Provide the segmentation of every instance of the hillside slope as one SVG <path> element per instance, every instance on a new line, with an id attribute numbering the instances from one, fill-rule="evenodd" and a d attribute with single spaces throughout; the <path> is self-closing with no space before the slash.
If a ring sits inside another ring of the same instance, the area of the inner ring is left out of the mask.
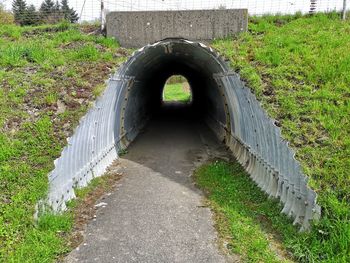
<path id="1" fill-rule="evenodd" d="M 296 157 L 302 164 L 305 173 L 310 179 L 309 184 L 319 195 L 318 201 L 322 208 L 323 218 L 303 240 L 293 240 L 294 252 L 300 254 L 300 259 L 318 262 L 322 260 L 347 262 L 350 258 L 350 100 L 350 21 L 340 21 L 338 14 L 320 15 L 309 17 L 266 17 L 250 19 L 249 31 L 232 40 L 218 40 L 213 46 L 229 59 L 234 69 L 239 71 L 269 114 L 277 120 L 277 125 L 281 127 L 283 135 L 297 152 Z"/>
<path id="2" fill-rule="evenodd" d="M 37 224 L 32 220 L 36 202 L 47 193 L 47 174 L 53 167 L 53 160 L 58 157 L 68 137 L 93 100 L 103 91 L 104 83 L 111 71 L 128 55 L 128 51 L 118 47 L 114 40 L 93 34 L 94 28 L 89 26 L 77 27 L 66 24 L 35 27 L 0 26 L 0 262 L 49 262 L 68 249 L 62 236 L 72 228 L 72 215 L 42 217 Z M 303 166 L 304 171 L 310 178 L 310 186 L 318 192 L 319 202 L 322 206 L 323 217 L 310 233 L 302 235 L 284 231 L 283 225 L 278 229 L 286 246 L 298 260 L 306 262 L 348 262 L 350 257 L 350 112 L 350 23 L 331 15 L 319 15 L 310 17 L 266 17 L 252 20 L 248 31 L 234 39 L 218 40 L 212 45 L 230 60 L 234 69 L 240 72 L 270 115 L 274 117 L 281 128 L 285 138 L 289 140 Z M 222 168 L 221 163 L 219 168 L 227 173 L 235 169 Z M 262 206 L 261 213 L 265 211 Z"/>
<path id="3" fill-rule="evenodd" d="M 64 23 L 55 26 L 21 27 L 10 25 L 0 25 L 0 217 L 0 262 L 22 262 L 26 261 L 41 262 L 49 261 L 67 248 L 60 235 L 70 229 L 72 222 L 70 215 L 42 218 L 36 226 L 33 217 L 36 202 L 45 196 L 48 186 L 48 172 L 53 169 L 53 162 L 59 155 L 73 129 L 77 124 L 79 119 L 86 111 L 90 104 L 104 89 L 106 80 L 111 72 L 127 56 L 127 51 L 118 47 L 114 40 L 93 33 L 97 29 L 92 26 L 83 26 L 79 27 Z"/>

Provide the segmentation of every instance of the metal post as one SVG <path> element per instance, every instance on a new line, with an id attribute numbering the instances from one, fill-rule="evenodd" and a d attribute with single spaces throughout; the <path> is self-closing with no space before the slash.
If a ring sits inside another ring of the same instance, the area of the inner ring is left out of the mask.
<path id="1" fill-rule="evenodd" d="M 104 6 L 104 2 L 105 1 L 101 0 L 101 31 L 103 32 L 105 28 L 105 15 Z"/>
<path id="2" fill-rule="evenodd" d="M 346 18 L 346 14 L 347 4 L 347 0 L 343 0 L 343 6 L 342 19 L 345 20 Z"/>

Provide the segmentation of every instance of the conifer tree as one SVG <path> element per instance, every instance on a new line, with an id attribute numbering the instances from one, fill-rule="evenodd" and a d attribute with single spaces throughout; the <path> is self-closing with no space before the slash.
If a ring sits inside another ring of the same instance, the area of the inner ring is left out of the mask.
<path id="1" fill-rule="evenodd" d="M 44 0 L 44 2 L 42 3 L 40 7 L 40 11 L 41 13 L 50 14 L 54 13 L 55 9 L 55 3 L 51 0 Z"/>
<path id="2" fill-rule="evenodd" d="M 54 7 L 54 11 L 59 13 L 61 9 L 60 3 L 57 1 L 56 0 Z"/>
<path id="3" fill-rule="evenodd" d="M 78 21 L 79 19 L 78 15 L 74 9 L 69 7 L 68 2 L 68 0 L 62 0 L 61 3 L 61 10 L 63 14 L 64 18 L 72 23 L 74 23 Z"/>
<path id="4" fill-rule="evenodd" d="M 16 24 L 17 23 L 21 25 L 26 25 L 27 23 L 27 5 L 25 1 L 26 0 L 14 0 L 12 4 L 12 9 L 14 16 Z"/>
<path id="5" fill-rule="evenodd" d="M 44 0 L 40 7 L 40 15 L 43 23 L 54 23 L 58 22 L 58 14 L 57 14 L 55 9 L 55 5 L 54 1 L 50 0 Z"/>
<path id="6" fill-rule="evenodd" d="M 27 24 L 30 25 L 36 25 L 40 23 L 40 20 L 38 12 L 36 10 L 34 5 L 30 5 L 27 9 Z"/>
<path id="7" fill-rule="evenodd" d="M 57 1 L 56 1 L 54 6 L 53 8 L 54 12 L 54 16 L 55 22 L 57 22 L 63 19 L 63 15 L 61 9 L 60 3 Z"/>

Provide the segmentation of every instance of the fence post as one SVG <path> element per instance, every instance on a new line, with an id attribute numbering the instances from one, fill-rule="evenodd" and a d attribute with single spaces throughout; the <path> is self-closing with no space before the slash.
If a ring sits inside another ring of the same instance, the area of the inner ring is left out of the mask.
<path id="1" fill-rule="evenodd" d="M 105 18 L 104 4 L 104 0 L 101 0 L 101 19 L 100 17 L 101 21 L 101 31 L 103 32 L 105 28 L 105 21 L 106 23 Z"/>
<path id="2" fill-rule="evenodd" d="M 343 6 L 342 19 L 345 20 L 346 18 L 346 14 L 347 4 L 347 0 L 343 0 Z"/>

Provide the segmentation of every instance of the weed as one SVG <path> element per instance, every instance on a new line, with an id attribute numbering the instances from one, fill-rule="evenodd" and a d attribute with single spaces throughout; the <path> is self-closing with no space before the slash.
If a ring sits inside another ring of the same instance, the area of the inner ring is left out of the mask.
<path id="1" fill-rule="evenodd" d="M 95 97 L 96 97 L 100 96 L 103 92 L 105 88 L 105 85 L 103 84 L 99 84 L 101 85 L 98 85 L 94 88 L 92 92 Z"/>
<path id="2" fill-rule="evenodd" d="M 99 58 L 99 54 L 97 49 L 92 45 L 85 45 L 87 46 L 83 46 L 74 51 L 73 52 L 73 58 L 77 60 L 82 60 L 86 61 L 86 60 L 90 61 L 94 61 L 98 59 Z"/>
<path id="3" fill-rule="evenodd" d="M 46 104 L 51 105 L 55 104 L 57 101 L 57 94 L 48 94 L 45 98 L 45 100 Z"/>
<path id="4" fill-rule="evenodd" d="M 120 157 L 128 153 L 129 152 L 125 149 L 119 149 L 118 153 L 118 157 L 119 155 Z"/>

